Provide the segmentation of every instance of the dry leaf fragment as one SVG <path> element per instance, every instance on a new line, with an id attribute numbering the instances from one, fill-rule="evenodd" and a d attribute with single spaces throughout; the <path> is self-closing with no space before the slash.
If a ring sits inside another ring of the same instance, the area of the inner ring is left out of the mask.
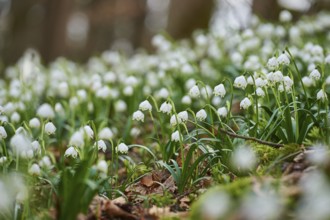
<path id="1" fill-rule="evenodd" d="M 154 181 L 152 175 L 153 174 L 150 174 L 143 176 L 140 181 L 141 184 L 147 187 L 151 187 L 154 183 Z"/>

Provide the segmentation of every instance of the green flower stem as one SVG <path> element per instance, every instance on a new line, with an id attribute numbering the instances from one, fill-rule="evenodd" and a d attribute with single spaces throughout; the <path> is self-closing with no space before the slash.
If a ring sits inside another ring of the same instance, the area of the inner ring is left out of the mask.
<path id="1" fill-rule="evenodd" d="M 8 154 L 6 144 L 4 140 L 2 139 L 1 141 L 3 149 L 4 154 L 7 158 L 8 160 Z"/>
<path id="2" fill-rule="evenodd" d="M 286 48 L 286 50 L 288 53 L 290 57 L 292 62 L 293 62 L 295 69 L 298 75 L 298 77 L 302 86 L 306 101 L 307 105 L 308 109 L 309 107 L 309 103 L 307 94 L 306 89 L 302 80 L 302 77 L 300 72 L 296 64 L 295 60 L 290 52 L 288 48 Z"/>

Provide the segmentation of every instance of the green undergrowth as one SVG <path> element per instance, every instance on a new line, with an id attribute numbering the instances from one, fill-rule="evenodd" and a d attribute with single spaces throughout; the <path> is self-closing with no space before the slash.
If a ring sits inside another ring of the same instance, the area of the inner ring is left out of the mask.
<path id="1" fill-rule="evenodd" d="M 281 168 L 284 162 L 288 162 L 293 159 L 293 157 L 297 155 L 302 150 L 300 145 L 295 144 L 291 144 L 283 146 L 285 147 L 275 148 L 266 145 L 258 144 L 251 144 L 252 149 L 254 150 L 258 157 L 259 161 L 258 167 L 256 171 L 260 175 L 264 175 L 269 174 L 275 176 L 279 176 L 283 173 L 282 172 Z"/>

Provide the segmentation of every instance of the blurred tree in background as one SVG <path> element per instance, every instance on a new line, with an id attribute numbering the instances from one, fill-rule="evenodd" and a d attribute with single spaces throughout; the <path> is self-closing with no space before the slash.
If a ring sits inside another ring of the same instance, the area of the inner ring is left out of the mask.
<path id="1" fill-rule="evenodd" d="M 266 19 L 276 20 L 280 11 L 284 7 L 289 7 L 293 5 L 300 7 L 296 15 L 308 12 L 315 12 L 329 7 L 329 0 L 237 0 L 233 1 L 229 0 L 0 0 L 0 62 L 7 64 L 16 62 L 27 48 L 34 48 L 40 52 L 44 61 L 49 62 L 61 55 L 77 61 L 85 61 L 91 56 L 108 49 L 117 49 L 130 54 L 137 48 L 143 47 L 151 51 L 150 40 L 155 33 L 164 30 L 170 34 L 174 39 L 188 37 L 197 29 L 206 29 L 219 7 L 228 5 L 236 7 L 239 2 L 247 3 L 249 10 Z M 239 17 L 240 12 L 235 11 Z"/>

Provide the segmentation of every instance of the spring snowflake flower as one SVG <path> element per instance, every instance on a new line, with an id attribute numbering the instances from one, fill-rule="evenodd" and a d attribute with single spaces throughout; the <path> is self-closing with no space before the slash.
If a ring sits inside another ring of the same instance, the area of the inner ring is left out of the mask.
<path id="1" fill-rule="evenodd" d="M 52 163 L 49 157 L 48 156 L 44 156 L 39 162 L 39 166 L 46 169 L 51 169 L 52 167 Z"/>
<path id="2" fill-rule="evenodd" d="M 293 81 L 289 76 L 285 76 L 283 79 L 283 80 L 285 87 L 285 88 L 287 91 L 291 90 L 291 88 L 293 85 Z"/>
<path id="3" fill-rule="evenodd" d="M 135 127 L 133 127 L 130 131 L 130 133 L 131 137 L 135 138 L 139 136 L 141 134 L 141 130 L 139 128 Z"/>
<path id="4" fill-rule="evenodd" d="M 71 157 L 76 158 L 78 155 L 78 153 L 73 146 L 72 146 L 68 148 L 65 152 L 64 156 L 67 157 Z"/>
<path id="5" fill-rule="evenodd" d="M 226 107 L 222 107 L 218 109 L 217 112 L 218 113 L 220 117 L 227 117 L 228 112 Z"/>
<path id="6" fill-rule="evenodd" d="M 98 150 L 102 150 L 104 153 L 106 151 L 107 147 L 104 141 L 102 140 L 97 141 L 94 145 L 94 147 L 98 147 Z"/>
<path id="7" fill-rule="evenodd" d="M 144 122 L 144 115 L 142 111 L 138 110 L 139 111 L 134 112 L 132 118 L 134 120 Z"/>
<path id="8" fill-rule="evenodd" d="M 182 135 L 178 132 L 180 131 L 177 131 L 173 132 L 171 136 L 171 140 L 175 142 L 179 142 L 180 140 L 181 137 L 182 139 Z"/>
<path id="9" fill-rule="evenodd" d="M 31 144 L 33 151 L 37 153 L 38 155 L 41 151 L 41 148 L 40 143 L 36 140 L 32 142 L 31 143 Z"/>
<path id="10" fill-rule="evenodd" d="M 42 118 L 49 118 L 51 119 L 55 117 L 55 114 L 53 108 L 47 103 L 45 103 L 40 106 L 39 107 L 37 110 L 37 116 L 41 117 Z"/>
<path id="11" fill-rule="evenodd" d="M 122 100 L 118 100 L 115 104 L 114 106 L 117 113 L 118 112 L 123 112 L 127 110 L 127 106 L 126 102 Z"/>
<path id="12" fill-rule="evenodd" d="M 281 65 L 288 65 L 290 64 L 290 60 L 288 56 L 284 53 L 282 53 L 277 59 L 278 64 Z"/>
<path id="13" fill-rule="evenodd" d="M 311 75 L 309 75 L 311 79 L 318 80 L 322 77 L 321 76 L 320 72 L 316 69 L 315 69 L 309 74 Z"/>
<path id="14" fill-rule="evenodd" d="M 0 139 L 4 139 L 7 138 L 7 134 L 6 131 L 3 126 L 0 126 Z"/>
<path id="15" fill-rule="evenodd" d="M 302 79 L 302 81 L 304 85 L 304 86 L 309 87 L 311 87 L 312 86 L 314 81 L 309 77 L 308 76 L 304 76 Z"/>
<path id="16" fill-rule="evenodd" d="M 176 115 L 172 115 L 170 119 L 170 123 L 172 126 L 176 126 L 177 124 L 177 119 Z M 181 119 L 178 118 L 179 124 L 182 123 Z"/>
<path id="17" fill-rule="evenodd" d="M 56 129 L 55 125 L 51 122 L 49 122 L 45 124 L 45 132 L 49 135 L 51 135 L 55 133 Z"/>
<path id="18" fill-rule="evenodd" d="M 28 172 L 30 175 L 39 176 L 41 172 L 39 165 L 35 163 L 36 164 L 33 164 L 30 168 Z"/>
<path id="19" fill-rule="evenodd" d="M 104 160 L 100 160 L 97 164 L 96 168 L 98 168 L 96 169 L 106 174 L 108 171 L 108 165 L 106 161 Z"/>
<path id="20" fill-rule="evenodd" d="M 196 113 L 196 116 L 197 120 L 202 121 L 203 121 L 207 118 L 207 114 L 205 110 L 203 109 L 202 109 Z"/>
<path id="21" fill-rule="evenodd" d="M 56 113 L 60 115 L 64 115 L 65 111 L 61 103 L 57 103 L 55 104 L 55 108 L 54 108 Z"/>
<path id="22" fill-rule="evenodd" d="M 274 70 L 278 68 L 278 64 L 279 65 L 277 60 L 276 57 L 273 57 L 269 59 L 267 63 L 267 66 L 270 70 Z"/>
<path id="23" fill-rule="evenodd" d="M 15 112 L 13 113 L 12 113 L 11 117 L 11 121 L 16 123 L 20 122 L 21 117 L 19 113 Z"/>
<path id="24" fill-rule="evenodd" d="M 326 86 L 327 85 L 330 85 L 330 76 L 328 76 L 325 81 Z"/>
<path id="25" fill-rule="evenodd" d="M 110 128 L 106 127 L 104 128 L 99 132 L 98 137 L 100 139 L 108 140 L 113 138 L 114 135 Z"/>
<path id="26" fill-rule="evenodd" d="M 238 76 L 240 77 L 236 77 L 234 81 L 234 87 L 239 88 L 245 89 L 247 85 L 247 82 L 244 76 Z"/>
<path id="27" fill-rule="evenodd" d="M 37 118 L 32 118 L 29 122 L 29 127 L 34 128 L 39 128 L 41 123 L 40 124 L 40 120 Z"/>
<path id="28" fill-rule="evenodd" d="M 183 123 L 187 121 L 188 119 L 188 112 L 186 111 L 181 111 L 183 112 L 179 112 L 177 116 L 178 116 L 178 117 Z"/>
<path id="29" fill-rule="evenodd" d="M 279 20 L 282 22 L 290 22 L 292 19 L 292 15 L 288 10 L 284 10 L 280 12 L 279 16 Z"/>
<path id="30" fill-rule="evenodd" d="M 134 91 L 133 89 L 134 88 L 130 86 L 126 86 L 123 91 L 123 94 L 127 96 L 132 96 Z"/>
<path id="31" fill-rule="evenodd" d="M 170 103 L 166 102 L 164 102 L 160 107 L 160 112 L 167 114 L 170 114 L 172 109 L 172 105 Z"/>
<path id="32" fill-rule="evenodd" d="M 92 129 L 89 125 L 87 125 L 83 127 L 82 132 L 86 135 L 87 135 L 88 138 L 93 139 L 94 135 L 94 131 Z"/>
<path id="33" fill-rule="evenodd" d="M 223 84 L 218 84 L 220 85 L 215 86 L 213 93 L 215 96 L 219 96 L 223 98 L 225 96 L 226 92 L 225 88 Z"/>
<path id="34" fill-rule="evenodd" d="M 186 95 L 182 97 L 181 101 L 183 104 L 190 105 L 192 101 L 191 102 L 191 98 L 187 95 Z"/>
<path id="35" fill-rule="evenodd" d="M 128 151 L 128 146 L 124 143 L 120 143 L 118 146 L 118 150 L 117 148 L 118 152 L 119 152 L 123 154 L 126 154 Z"/>
<path id="36" fill-rule="evenodd" d="M 163 88 L 159 90 L 156 96 L 160 98 L 161 98 L 165 99 L 169 97 L 169 91 L 165 88 Z"/>
<path id="37" fill-rule="evenodd" d="M 250 107 L 252 103 L 251 103 L 250 99 L 246 97 L 246 98 L 243 99 L 240 103 L 240 108 L 242 109 L 246 109 Z"/>
<path id="38" fill-rule="evenodd" d="M 324 90 L 320 90 L 317 94 L 317 100 L 319 100 L 323 101 L 327 100 L 327 95 L 325 91 Z"/>
<path id="39" fill-rule="evenodd" d="M 256 88 L 257 87 L 263 87 L 267 85 L 267 82 L 261 78 L 257 78 L 255 81 Z"/>
<path id="40" fill-rule="evenodd" d="M 324 61 L 326 64 L 330 64 L 330 54 L 326 56 Z M 1 107 L 0 106 L 0 108 L 1 108 Z M 1 112 L 1 111 L 0 110 L 0 112 Z"/>
<path id="41" fill-rule="evenodd" d="M 0 158 L 0 165 L 2 165 L 6 163 L 7 159 L 7 157 L 3 156 L 1 157 Z"/>
<path id="42" fill-rule="evenodd" d="M 74 132 L 70 139 L 69 144 L 70 145 L 78 147 L 83 147 L 84 145 L 84 136 L 83 132 L 79 131 L 75 131 L 77 132 Z"/>
<path id="43" fill-rule="evenodd" d="M 265 95 L 265 93 L 263 89 L 259 87 L 259 88 L 256 89 L 256 92 L 257 96 L 262 97 L 266 96 Z"/>
<path id="44" fill-rule="evenodd" d="M 198 86 L 196 85 L 195 85 L 190 89 L 189 93 L 190 97 L 195 98 L 201 97 L 200 96 L 200 91 Z"/>
<path id="45" fill-rule="evenodd" d="M 151 111 L 152 110 L 152 106 L 148 100 L 144 100 L 146 101 L 141 102 L 139 106 L 139 109 L 143 111 L 148 111 L 146 110 Z"/>
<path id="46" fill-rule="evenodd" d="M 273 82 L 282 82 L 283 80 L 283 75 L 281 71 L 277 71 L 272 74 L 272 78 Z"/>

